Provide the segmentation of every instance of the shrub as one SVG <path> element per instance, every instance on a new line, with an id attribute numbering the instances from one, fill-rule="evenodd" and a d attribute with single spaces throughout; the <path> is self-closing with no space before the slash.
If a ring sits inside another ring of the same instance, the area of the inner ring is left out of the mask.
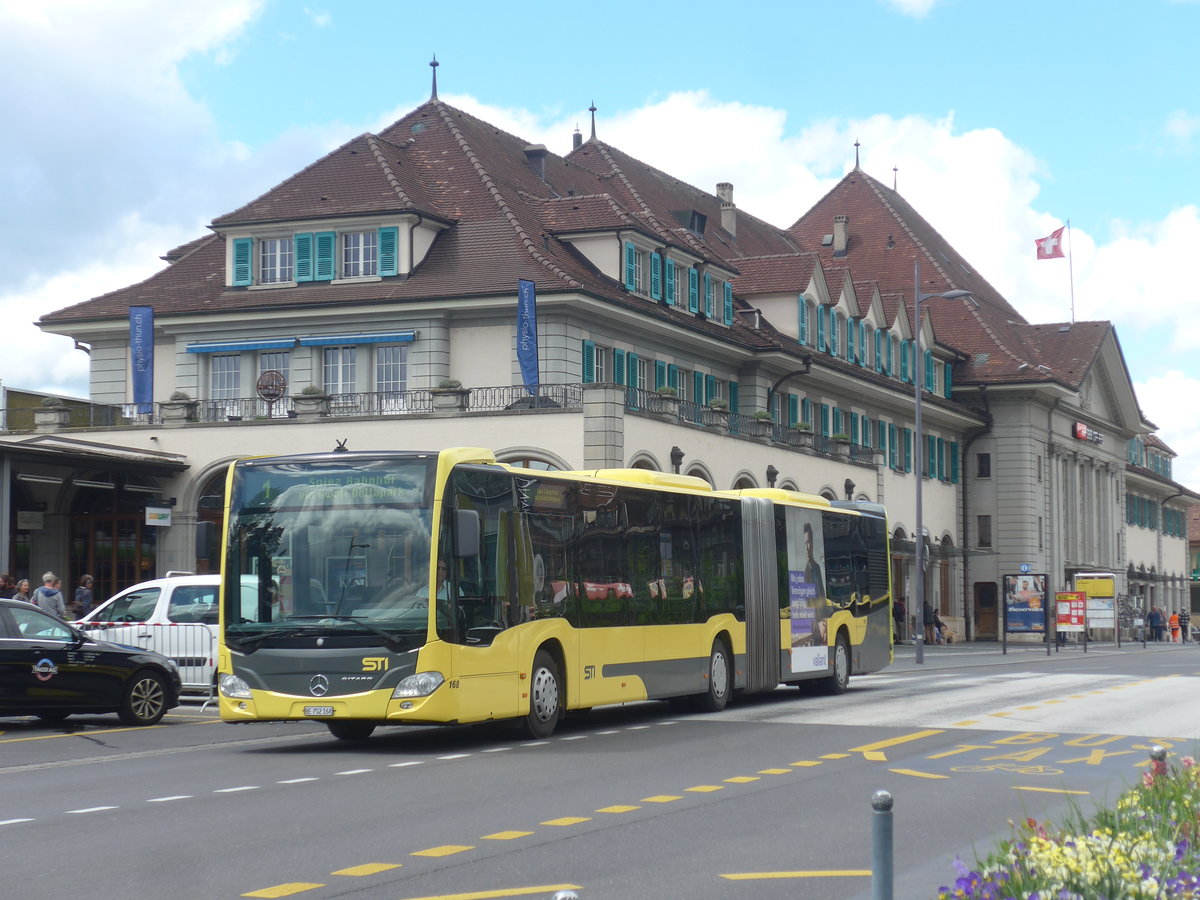
<path id="1" fill-rule="evenodd" d="M 40 401 L 43 408 L 54 409 L 64 408 L 66 405 L 62 398 L 49 396 L 44 398 Z"/>
<path id="2" fill-rule="evenodd" d="M 446 378 L 439 381 L 436 388 L 443 390 L 455 390 L 463 388 L 460 380 L 451 378 Z"/>
<path id="3" fill-rule="evenodd" d="M 189 401 L 192 399 L 189 394 L 181 390 L 177 390 L 170 395 L 169 399 L 170 401 L 183 402 Z"/>
<path id="4" fill-rule="evenodd" d="M 769 422 L 772 420 L 772 416 L 770 412 L 765 410 L 757 410 L 752 414 L 751 418 L 756 421 L 761 422 Z"/>
<path id="5" fill-rule="evenodd" d="M 668 385 L 664 385 L 657 388 L 656 392 L 659 396 L 668 397 L 678 397 L 678 393 L 677 389 Z"/>
<path id="6" fill-rule="evenodd" d="M 837 433 L 832 435 L 830 439 L 834 441 L 849 442 L 850 440 L 850 435 L 846 433 Z"/>
<path id="7" fill-rule="evenodd" d="M 320 396 L 325 396 L 325 390 L 321 386 L 314 384 L 309 384 L 302 389 L 300 393 L 305 396 L 315 397 Z"/>
<path id="8" fill-rule="evenodd" d="M 709 401 L 708 405 L 711 409 L 718 410 L 728 410 L 728 401 L 718 397 Z"/>

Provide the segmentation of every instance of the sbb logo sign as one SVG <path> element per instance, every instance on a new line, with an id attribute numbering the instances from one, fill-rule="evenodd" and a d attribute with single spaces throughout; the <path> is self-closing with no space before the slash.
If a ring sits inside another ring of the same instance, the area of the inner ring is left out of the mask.
<path id="1" fill-rule="evenodd" d="M 1089 441 L 1098 444 L 1102 444 L 1104 439 L 1102 434 L 1081 422 L 1075 422 L 1073 428 L 1073 434 L 1076 439 Z"/>

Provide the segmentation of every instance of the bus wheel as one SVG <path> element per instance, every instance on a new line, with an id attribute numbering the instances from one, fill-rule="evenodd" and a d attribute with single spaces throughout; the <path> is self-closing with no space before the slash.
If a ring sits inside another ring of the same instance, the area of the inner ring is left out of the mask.
<path id="1" fill-rule="evenodd" d="M 820 681 L 821 691 L 828 695 L 840 695 L 846 691 L 850 676 L 850 655 L 848 642 L 844 633 L 838 636 L 835 645 L 831 648 L 832 656 L 832 673 Z"/>
<path id="2" fill-rule="evenodd" d="M 702 712 L 719 712 L 726 707 L 731 691 L 731 678 L 732 668 L 729 652 L 723 640 L 717 639 L 713 645 L 709 661 L 708 688 L 705 693 L 693 695 L 691 701 L 693 708 Z"/>
<path id="3" fill-rule="evenodd" d="M 530 699 L 530 710 L 523 722 L 523 729 L 528 736 L 538 739 L 548 737 L 554 730 L 562 711 L 562 705 L 558 667 L 553 657 L 543 649 L 539 649 L 535 655 L 531 676 Z"/>
<path id="4" fill-rule="evenodd" d="M 326 723 L 332 736 L 342 741 L 362 741 L 368 739 L 376 728 L 375 724 L 369 722 L 355 721 L 330 721 Z"/>

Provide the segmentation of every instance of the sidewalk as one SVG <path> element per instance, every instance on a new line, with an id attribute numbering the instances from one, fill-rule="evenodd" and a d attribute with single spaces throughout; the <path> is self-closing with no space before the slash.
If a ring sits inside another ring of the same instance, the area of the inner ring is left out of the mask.
<path id="1" fill-rule="evenodd" d="M 1059 651 L 1051 642 L 1048 656 L 1045 643 L 1007 643 L 1007 653 L 1001 641 L 979 641 L 937 645 L 923 645 L 923 664 L 916 663 L 916 649 L 912 641 L 894 644 L 894 662 L 883 671 L 887 672 L 955 668 L 974 666 L 1029 662 L 1039 659 L 1079 660 L 1096 653 L 1131 652 L 1148 652 L 1175 649 L 1200 648 L 1200 643 L 1148 642 L 1144 648 L 1141 642 L 1122 641 L 1119 647 L 1113 641 L 1093 641 L 1088 643 L 1086 654 L 1082 643 L 1068 643 Z"/>

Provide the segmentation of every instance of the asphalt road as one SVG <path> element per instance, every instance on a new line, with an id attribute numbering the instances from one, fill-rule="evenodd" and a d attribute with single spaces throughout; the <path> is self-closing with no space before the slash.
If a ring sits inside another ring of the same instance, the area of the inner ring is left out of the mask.
<path id="1" fill-rule="evenodd" d="M 831 699 L 788 689 L 738 702 L 719 715 L 683 715 L 658 702 L 597 711 L 567 721 L 548 742 L 521 741 L 509 727 L 382 730 L 362 746 L 337 742 L 316 725 L 225 725 L 192 703 L 152 729 L 123 729 L 112 716 L 74 717 L 60 724 L 0 718 L 0 846 L 4 846 L 4 893 L 18 885 L 21 897 L 213 898 L 247 896 L 422 898 L 548 897 L 572 886 L 582 898 L 870 898 L 873 791 L 886 788 L 894 797 L 895 897 L 931 897 L 954 877 L 951 860 L 990 848 L 1014 820 L 1108 802 L 1138 778 L 1153 743 L 1190 754 L 1200 736 L 1200 651 L 1195 646 L 1075 650 L 1045 658 L 1044 651 L 982 647 L 927 648 L 923 667 L 901 646 L 896 665 L 877 675 L 853 678 L 848 694 Z"/>

